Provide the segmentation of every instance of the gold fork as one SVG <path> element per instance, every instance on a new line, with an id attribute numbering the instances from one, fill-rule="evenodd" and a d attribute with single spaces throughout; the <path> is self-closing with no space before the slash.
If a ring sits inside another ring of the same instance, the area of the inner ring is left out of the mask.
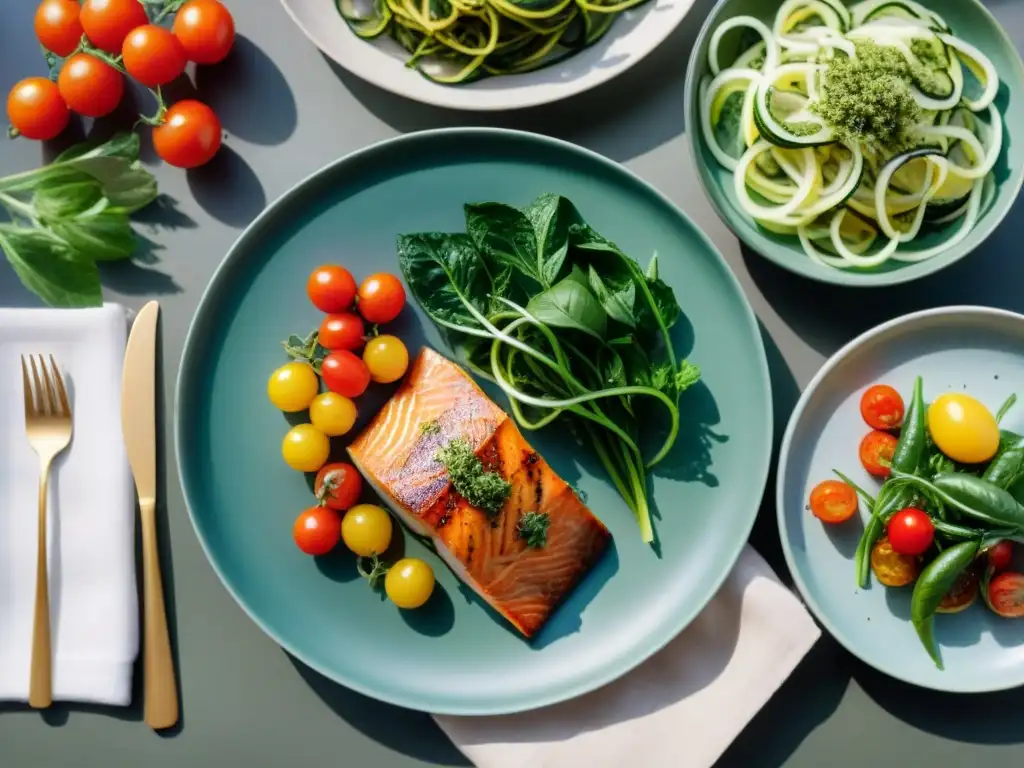
<path id="1" fill-rule="evenodd" d="M 48 365 L 42 355 L 21 356 L 25 406 L 26 429 L 29 442 L 41 462 L 39 491 L 36 589 L 35 598 L 29 701 L 33 708 L 46 708 L 52 703 L 52 659 L 47 562 L 47 493 L 50 468 L 54 458 L 69 446 L 72 434 L 71 412 L 62 376 L 54 358 L 50 355 Z"/>

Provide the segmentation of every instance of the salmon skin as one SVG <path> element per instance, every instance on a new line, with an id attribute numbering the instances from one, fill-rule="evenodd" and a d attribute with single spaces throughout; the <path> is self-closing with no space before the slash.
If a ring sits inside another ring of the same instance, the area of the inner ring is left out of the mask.
<path id="1" fill-rule="evenodd" d="M 407 526 L 417 534 L 432 537 L 437 551 L 455 573 L 527 638 L 532 637 L 603 554 L 611 537 L 608 531 L 542 457 L 532 449 L 508 415 L 489 399 L 463 369 L 430 348 L 423 348 L 399 389 L 347 449 L 355 465 Z M 443 465 L 435 457 L 444 446 L 456 439 L 466 440 L 487 471 L 495 471 L 511 484 L 511 492 L 500 511 L 494 517 L 473 506 L 456 492 Z M 526 511 L 549 515 L 548 539 L 543 547 L 529 547 L 519 533 L 519 520 Z"/>

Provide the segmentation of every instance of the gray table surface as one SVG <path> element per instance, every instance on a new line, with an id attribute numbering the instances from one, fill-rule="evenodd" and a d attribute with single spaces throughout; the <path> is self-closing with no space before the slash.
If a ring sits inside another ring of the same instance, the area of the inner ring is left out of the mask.
<path id="1" fill-rule="evenodd" d="M 153 297 L 163 302 L 162 373 L 166 434 L 170 434 L 174 381 L 187 328 L 204 287 L 234 239 L 255 215 L 300 179 L 338 156 L 401 133 L 442 126 L 495 125 L 525 129 L 568 139 L 617 160 L 660 188 L 707 231 L 735 270 L 760 319 L 771 365 L 776 419 L 780 434 L 798 395 L 826 357 L 859 332 L 902 312 L 945 304 L 983 304 L 1024 311 L 1024 264 L 1018 239 L 1024 224 L 1024 201 L 982 249 L 953 269 L 909 287 L 868 293 L 828 288 L 790 276 L 742 249 L 720 223 L 699 187 L 686 144 L 682 97 L 685 64 L 694 36 L 714 0 L 698 0 L 692 14 L 659 50 L 628 74 L 586 95 L 548 108 L 501 115 L 462 114 L 422 106 L 378 90 L 333 66 L 304 38 L 275 0 L 228 0 L 241 35 L 228 61 L 200 73 L 195 87 L 221 116 L 229 137 L 219 157 L 207 167 L 187 173 L 159 165 L 149 145 L 143 149 L 167 199 L 144 216 L 145 264 L 116 266 L 103 274 L 107 298 L 136 308 Z M 170 445 L 164 452 L 166 499 L 163 511 L 164 565 L 173 636 L 179 664 L 183 719 L 178 730 L 157 736 L 141 722 L 140 695 L 131 709 L 117 710 L 59 704 L 42 714 L 0 704 L 0 765 L 9 768 L 244 765 L 257 766 L 371 765 L 377 768 L 468 765 L 426 715 L 400 710 L 346 690 L 291 659 L 249 620 L 222 586 L 202 553 L 185 511 Z M 826 636 L 722 758 L 718 768 L 812 768 L 853 765 L 957 767 L 1024 764 L 1024 691 L 969 697 L 940 696 L 897 683 L 864 666 Z M 35 0 L 0 0 L 0 66 L 2 91 L 22 76 L 46 73 L 30 30 Z M 770 488 L 752 540 L 785 578 Z M 0 176 L 39 165 L 44 154 L 33 142 L 2 142 L 0 146 Z M 1024 1 L 986 0 L 1020 48 L 1024 43 Z M 0 264 L 0 306 L 34 304 L 5 264 Z M 107 118 L 93 130 L 110 132 L 120 123 Z M 131 103 L 119 122 L 131 122 Z"/>

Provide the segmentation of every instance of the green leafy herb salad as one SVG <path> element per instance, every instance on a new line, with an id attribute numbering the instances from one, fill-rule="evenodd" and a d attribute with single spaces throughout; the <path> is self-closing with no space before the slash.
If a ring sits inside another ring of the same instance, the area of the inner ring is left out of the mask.
<path id="1" fill-rule="evenodd" d="M 1000 84 L 994 65 L 982 52 L 956 35 L 939 15 L 910 0 L 869 0 L 847 7 L 842 0 L 785 0 L 770 27 L 753 16 L 737 16 L 718 26 L 709 44 L 710 75 L 701 83 L 700 108 L 704 141 L 719 164 L 732 173 L 739 206 L 765 230 L 798 239 L 809 258 L 825 266 L 843 269 L 875 268 L 890 261 L 920 263 L 966 239 L 980 217 L 983 194 L 1004 144 L 1002 117 L 994 103 Z M 733 29 L 756 34 L 757 39 L 727 66 L 722 60 L 723 41 Z M 940 244 L 922 248 L 915 242 L 921 234 L 938 229 L 947 235 Z"/>
<path id="2" fill-rule="evenodd" d="M 601 39 L 620 14 L 645 2 L 640 0 L 334 0 L 342 16 L 355 34 L 365 40 L 388 34 L 410 54 L 407 64 L 429 79 L 442 84 L 463 84 L 489 76 L 525 73 L 552 64 L 577 53 Z"/>
<path id="3" fill-rule="evenodd" d="M 935 614 L 960 612 L 970 607 L 980 596 L 989 609 L 1002 618 L 1024 618 L 1024 575 L 1014 568 L 1014 542 L 1024 540 L 1024 437 L 998 426 L 1017 399 L 1012 395 L 994 416 L 985 405 L 964 392 L 948 392 L 925 404 L 922 379 L 917 377 L 909 407 L 895 388 L 877 384 L 864 391 L 860 403 L 861 416 L 871 429 L 860 442 L 859 455 L 863 469 L 883 482 L 874 496 L 837 470 L 838 480 L 823 480 L 810 493 L 810 511 L 826 525 L 843 525 L 856 516 L 859 498 L 870 512 L 855 555 L 857 587 L 867 588 L 872 571 L 882 584 L 891 588 L 912 588 L 911 621 L 927 652 L 941 670 L 942 662 L 934 635 Z"/>
<path id="4" fill-rule="evenodd" d="M 613 483 L 636 516 L 645 543 L 654 540 L 645 473 L 669 454 L 679 432 L 678 396 L 700 378 L 699 368 L 675 355 L 669 332 L 681 311 L 671 288 L 659 278 L 657 256 L 644 268 L 590 226 L 567 198 L 547 193 L 523 208 L 495 202 L 465 205 L 465 231 L 403 234 L 398 239 L 398 260 L 411 293 L 472 370 L 496 383 L 509 397 L 512 414 L 521 427 L 534 431 L 560 419 L 566 421 L 581 444 L 592 446 Z M 499 486 L 456 444 L 449 444 L 440 457 L 466 485 L 463 495 L 475 493 L 500 506 L 508 489 Z M 524 517 L 520 533 L 534 547 L 544 540 L 546 520 Z"/>

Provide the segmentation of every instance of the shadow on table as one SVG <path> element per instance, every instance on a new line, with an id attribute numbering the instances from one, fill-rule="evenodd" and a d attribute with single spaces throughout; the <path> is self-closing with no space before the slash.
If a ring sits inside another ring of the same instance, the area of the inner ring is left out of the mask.
<path id="1" fill-rule="evenodd" d="M 386 747 L 418 760 L 437 765 L 454 766 L 471 766 L 470 762 L 454 747 L 428 714 L 404 709 L 372 699 L 335 683 L 288 654 L 297 671 L 317 695 L 340 717 L 367 737 Z"/>
<path id="2" fill-rule="evenodd" d="M 854 676 L 860 686 L 880 707 L 912 727 L 950 739 L 975 744 L 1024 744 L 1024 731 L 1021 727 L 1020 713 L 1024 705 L 1024 688 L 988 694 L 964 695 L 942 693 L 913 686 L 891 678 L 865 664 L 856 661 Z"/>
<path id="3" fill-rule="evenodd" d="M 396 130 L 403 132 L 452 127 L 483 126 L 525 130 L 573 141 L 621 162 L 643 154 L 672 140 L 684 131 L 683 92 L 685 65 L 702 22 L 715 4 L 715 0 L 697 0 L 685 21 L 650 55 L 626 72 L 584 93 L 555 103 L 519 110 L 493 111 L 462 111 L 422 104 L 388 92 L 359 78 L 325 56 L 325 60 L 352 95 L 381 120 Z M 615 35 L 615 27 L 608 34 Z M 644 130 L 636 129 L 642 123 Z"/>
<path id="4" fill-rule="evenodd" d="M 1024 219 L 1024 196 L 1013 206 L 1006 220 L 976 252 L 944 270 L 913 283 L 885 288 L 852 288 L 822 284 L 791 273 L 773 264 L 745 246 L 741 249 L 752 279 L 784 322 L 809 345 L 821 354 L 828 356 L 861 333 L 892 318 L 915 311 L 949 305 L 980 305 L 1024 312 L 1024 262 L 1019 257 L 1019 228 Z"/>

